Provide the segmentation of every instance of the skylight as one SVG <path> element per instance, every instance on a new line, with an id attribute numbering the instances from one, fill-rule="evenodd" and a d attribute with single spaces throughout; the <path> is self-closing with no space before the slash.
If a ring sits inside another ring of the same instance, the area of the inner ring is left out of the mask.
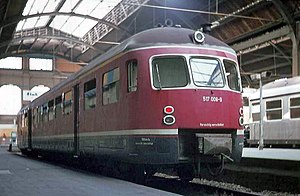
<path id="1" fill-rule="evenodd" d="M 72 12 L 84 15 L 92 16 L 96 18 L 101 19 L 109 12 L 119 3 L 123 0 L 68 0 L 63 3 L 63 0 L 28 0 L 25 8 L 23 14 L 24 16 L 29 15 L 41 13 L 57 12 Z M 54 17 L 49 26 L 51 27 L 81 38 L 92 28 L 97 24 L 97 21 L 75 16 L 69 16 L 59 15 Z M 19 22 L 16 31 L 18 31 L 41 27 L 45 27 L 52 17 L 49 16 L 44 16 L 40 17 L 36 17 L 27 19 Z M 61 6 L 61 2 L 63 5 Z M 62 7 L 59 9 L 60 6 Z"/>

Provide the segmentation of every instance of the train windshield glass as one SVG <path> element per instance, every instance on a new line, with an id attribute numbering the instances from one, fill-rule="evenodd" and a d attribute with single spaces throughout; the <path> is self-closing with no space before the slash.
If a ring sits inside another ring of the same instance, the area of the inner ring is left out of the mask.
<path id="1" fill-rule="evenodd" d="M 233 90 L 240 91 L 241 91 L 241 87 L 238 72 L 237 67 L 235 63 L 231 61 L 227 60 L 224 60 L 224 64 L 227 78 L 229 88 Z"/>
<path id="2" fill-rule="evenodd" d="M 194 57 L 190 59 L 190 61 L 193 78 L 195 85 L 199 86 L 212 87 L 223 87 L 224 85 L 224 80 L 220 63 L 217 59 L 209 58 Z"/>
<path id="3" fill-rule="evenodd" d="M 166 88 L 183 87 L 187 85 L 189 80 L 188 79 L 188 74 L 187 65 L 185 60 L 183 57 L 175 56 L 169 56 L 167 57 L 157 57 L 153 59 L 152 64 L 152 71 L 153 83 L 154 87 L 161 89 L 162 88 Z"/>

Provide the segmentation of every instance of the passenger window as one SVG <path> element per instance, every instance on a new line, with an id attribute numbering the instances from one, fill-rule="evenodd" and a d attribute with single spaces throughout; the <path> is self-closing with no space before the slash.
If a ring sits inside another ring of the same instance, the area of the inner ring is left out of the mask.
<path id="1" fill-rule="evenodd" d="M 84 108 L 85 110 L 90 109 L 95 107 L 96 103 L 96 79 L 93 79 L 89 81 L 84 84 Z"/>
<path id="2" fill-rule="evenodd" d="M 282 119 L 282 107 L 281 100 L 275 100 L 273 101 L 267 101 L 266 104 L 266 112 L 267 120 L 273 120 Z"/>
<path id="3" fill-rule="evenodd" d="M 43 105 L 42 120 L 43 122 L 47 122 L 48 120 L 48 103 Z"/>
<path id="4" fill-rule="evenodd" d="M 28 115 L 27 111 L 24 115 L 24 126 L 27 127 L 28 125 Z"/>
<path id="5" fill-rule="evenodd" d="M 119 68 L 114 69 L 104 74 L 103 79 L 102 95 L 103 97 L 103 105 L 105 105 L 117 102 L 119 98 L 119 81 L 120 77 L 119 72 Z"/>
<path id="6" fill-rule="evenodd" d="M 55 98 L 55 118 L 59 118 L 61 116 L 62 112 L 62 97 L 61 95 Z"/>
<path id="7" fill-rule="evenodd" d="M 25 127 L 25 114 L 22 114 L 21 126 L 24 127 Z"/>
<path id="8" fill-rule="evenodd" d="M 259 102 L 255 102 L 251 104 L 251 110 L 252 118 L 253 122 L 258 121 L 260 121 L 260 104 Z"/>
<path id="9" fill-rule="evenodd" d="M 290 118 L 300 118 L 300 97 L 296 97 L 298 98 L 291 98 L 290 101 Z"/>
<path id="10" fill-rule="evenodd" d="M 227 78 L 228 84 L 230 89 L 235 90 L 240 92 L 241 90 L 241 88 L 239 76 L 237 68 L 237 65 L 233 62 L 228 60 L 224 60 L 224 64 Z"/>
<path id="11" fill-rule="evenodd" d="M 63 110 L 63 114 L 67 115 L 71 113 L 72 111 L 72 91 L 67 91 L 69 92 L 64 93 Z"/>
<path id="12" fill-rule="evenodd" d="M 128 92 L 133 92 L 137 90 L 137 61 L 135 60 L 131 60 L 133 61 L 129 61 L 127 65 L 127 69 L 128 77 L 127 75 L 128 81 Z"/>
<path id="13" fill-rule="evenodd" d="M 54 119 L 54 100 L 52 100 L 48 102 L 48 109 L 49 107 L 48 115 L 49 121 Z"/>
<path id="14" fill-rule="evenodd" d="M 32 111 L 32 122 L 33 126 L 36 126 L 37 122 L 36 119 L 37 121 L 37 110 L 35 107 Z"/>
<path id="15" fill-rule="evenodd" d="M 41 123 L 42 122 L 43 108 L 44 107 L 40 106 L 38 108 L 38 123 Z"/>

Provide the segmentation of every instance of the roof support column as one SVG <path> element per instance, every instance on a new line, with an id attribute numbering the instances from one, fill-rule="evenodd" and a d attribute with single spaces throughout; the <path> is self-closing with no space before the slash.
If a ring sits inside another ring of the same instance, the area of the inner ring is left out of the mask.
<path id="1" fill-rule="evenodd" d="M 25 57 L 23 57 L 22 60 L 22 70 L 27 70 L 27 72 L 30 68 L 29 67 L 29 58 Z"/>
<path id="2" fill-rule="evenodd" d="M 300 39 L 300 24 L 298 21 L 296 24 L 296 29 L 294 37 L 292 34 L 291 38 L 293 47 L 292 50 L 292 75 L 293 77 L 298 76 L 300 76 L 300 47 L 299 43 Z"/>

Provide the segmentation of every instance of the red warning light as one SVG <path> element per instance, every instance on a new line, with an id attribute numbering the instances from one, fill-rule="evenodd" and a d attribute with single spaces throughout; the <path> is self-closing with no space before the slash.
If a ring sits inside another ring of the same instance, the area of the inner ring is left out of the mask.
<path id="1" fill-rule="evenodd" d="M 170 106 L 166 106 L 164 109 L 164 113 L 166 114 L 170 114 L 174 113 L 174 107 Z"/>

